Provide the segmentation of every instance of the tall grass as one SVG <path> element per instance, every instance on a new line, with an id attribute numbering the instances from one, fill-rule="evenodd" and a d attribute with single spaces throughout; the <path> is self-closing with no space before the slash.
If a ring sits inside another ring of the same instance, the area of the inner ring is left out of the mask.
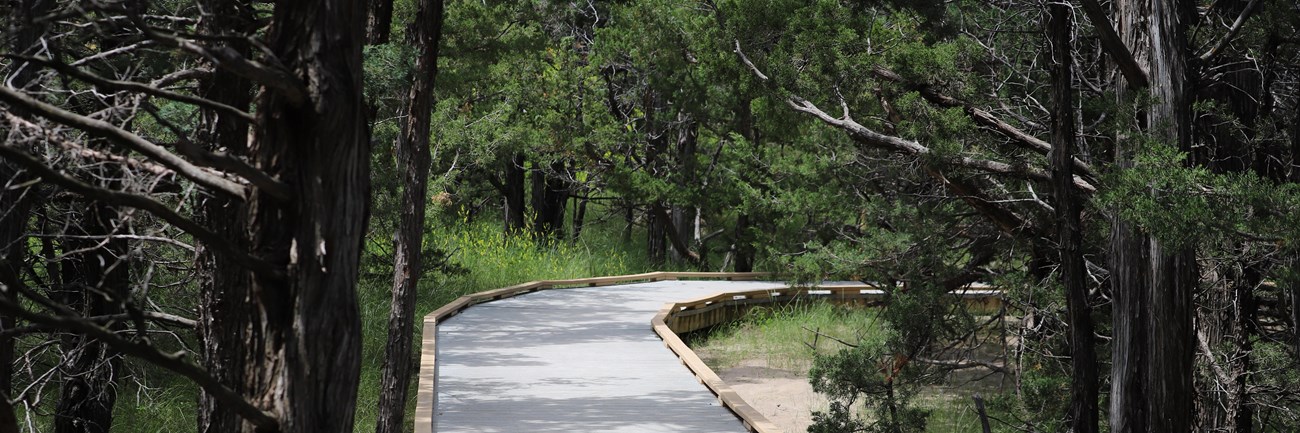
<path id="1" fill-rule="evenodd" d="M 884 337 L 884 321 L 878 320 L 873 309 L 837 305 L 821 301 L 800 301 L 794 303 L 756 308 L 737 321 L 722 325 L 712 331 L 689 336 L 688 345 L 708 355 L 707 362 L 717 368 L 735 367 L 746 359 L 763 359 L 768 367 L 806 373 L 815 354 L 829 355 L 847 346 L 841 342 L 852 344 L 878 341 Z"/>

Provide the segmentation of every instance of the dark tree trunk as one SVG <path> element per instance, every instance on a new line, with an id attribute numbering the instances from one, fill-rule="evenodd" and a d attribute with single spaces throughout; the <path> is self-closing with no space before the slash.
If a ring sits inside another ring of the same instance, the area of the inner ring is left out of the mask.
<path id="1" fill-rule="evenodd" d="M 1147 291 L 1148 253 L 1147 237 L 1136 224 L 1118 217 L 1118 210 L 1113 210 L 1111 220 L 1111 233 L 1109 251 L 1113 327 L 1109 421 L 1111 433 L 1146 433 L 1146 397 L 1143 384 L 1144 360 L 1147 348 L 1146 311 L 1148 307 Z M 1116 14 L 1116 27 L 1124 44 L 1140 64 L 1147 56 L 1145 31 L 1137 29 L 1148 12 L 1147 0 L 1120 0 L 1115 2 Z M 1120 170 L 1133 167 L 1131 152 L 1124 143 L 1128 137 L 1117 137 L 1114 160 Z M 1143 89 L 1133 87 L 1128 81 L 1116 80 L 1119 103 L 1131 103 Z M 1142 118 L 1134 118 L 1135 128 L 1145 125 Z"/>
<path id="2" fill-rule="evenodd" d="M 678 185 L 681 190 L 687 191 L 694 187 L 697 181 L 696 168 L 696 158 L 698 131 L 698 124 L 687 116 L 679 112 L 678 123 L 682 125 L 678 132 L 676 154 L 678 181 Z M 671 209 L 671 225 L 678 239 L 685 241 L 696 241 L 693 224 L 695 207 L 678 204 L 672 204 Z M 672 253 L 672 260 L 680 262 L 687 258 L 673 248 Z"/>
<path id="3" fill-rule="evenodd" d="M 391 30 L 393 11 L 393 0 L 369 0 L 367 9 L 366 32 L 366 40 L 368 44 L 373 45 L 385 44 L 389 41 Z"/>
<path id="4" fill-rule="evenodd" d="M 1192 430 L 1194 417 L 1194 365 L 1193 293 L 1199 278 L 1194 248 L 1187 246 L 1168 246 L 1153 238 L 1150 243 L 1151 270 L 1149 276 L 1148 354 L 1145 365 L 1147 375 L 1148 429 L 1153 432 L 1180 432 Z M 1151 44 L 1150 71 L 1151 93 L 1155 102 L 1148 108 L 1147 117 L 1153 135 L 1175 144 L 1184 152 L 1191 152 L 1190 128 L 1192 119 L 1187 76 L 1187 43 L 1184 28 L 1189 19 L 1184 13 L 1182 2 L 1152 0 L 1148 21 Z"/>
<path id="5" fill-rule="evenodd" d="M 534 213 L 533 228 L 533 235 L 540 240 L 548 238 L 561 239 L 564 223 L 565 206 L 569 195 L 568 177 L 569 177 L 567 164 L 562 160 L 555 160 L 545 169 L 536 166 L 532 172 L 532 204 Z"/>
<path id="6" fill-rule="evenodd" d="M 579 239 L 585 222 L 585 218 L 588 199 L 585 197 L 573 197 L 576 203 L 572 223 L 572 235 L 571 239 L 575 241 Z"/>
<path id="7" fill-rule="evenodd" d="M 504 169 L 504 192 L 504 229 L 507 234 L 516 234 L 521 232 L 526 228 L 525 217 L 525 154 L 517 153 L 506 162 Z"/>
<path id="8" fill-rule="evenodd" d="M 1115 333 L 1112 362 L 1111 426 L 1114 433 L 1191 431 L 1194 417 L 1192 296 L 1199 277 L 1193 248 L 1155 239 L 1128 222 L 1117 219 L 1113 221 L 1111 250 Z M 1133 96 L 1144 90 L 1150 92 L 1152 102 L 1135 121 L 1150 134 L 1187 152 L 1190 148 L 1190 104 L 1186 69 L 1187 49 L 1184 27 L 1189 20 L 1183 3 L 1154 0 L 1117 1 L 1120 34 L 1140 65 L 1145 63 L 1151 86 L 1145 89 L 1132 89 L 1121 83 L 1118 93 L 1122 101 L 1140 100 Z M 1121 169 L 1132 167 L 1121 137 L 1115 160 Z"/>
<path id="9" fill-rule="evenodd" d="M 399 225 L 394 238 L 394 277 L 385 360 L 382 374 L 376 433 L 402 433 L 411 374 L 416 297 L 422 272 L 422 251 L 430 161 L 429 140 L 434 81 L 437 73 L 437 61 L 443 14 L 443 0 L 423 0 L 418 3 L 416 16 L 408 26 L 408 34 L 419 53 L 405 111 L 406 121 L 396 147 L 398 169 L 402 182 L 402 206 Z"/>
<path id="10" fill-rule="evenodd" d="M 361 332 L 356 290 L 361 250 L 369 211 L 369 139 L 362 88 L 362 44 L 365 36 L 366 2 L 358 0 L 325 0 L 314 2 L 278 2 L 270 23 L 269 48 L 294 73 L 307 90 L 306 99 L 298 102 L 280 92 L 266 91 L 259 100 L 258 120 L 252 151 L 254 164 L 289 186 L 291 197 L 282 201 L 258 189 L 249 200 L 249 222 L 253 253 L 283 267 L 283 277 L 259 275 L 253 279 L 248 307 L 256 310 L 258 316 L 245 345 L 251 355 L 267 361 L 245 369 L 248 400 L 277 417 L 282 433 L 352 432 L 361 360 Z"/>
<path id="11" fill-rule="evenodd" d="M 661 216 L 665 214 L 662 205 L 656 203 L 651 205 L 649 211 L 645 214 L 647 229 L 647 257 L 651 265 L 657 269 L 665 263 L 668 248 L 667 246 L 666 231 L 671 223 Z"/>
<path id="12" fill-rule="evenodd" d="M 63 292 L 66 305 L 86 317 L 115 314 L 121 311 L 119 304 L 129 291 L 128 245 L 125 240 L 113 237 L 118 217 L 116 209 L 94 201 L 80 214 L 80 218 L 71 229 L 75 235 L 64 241 L 64 251 L 82 251 L 67 256 L 64 268 Z M 106 345 L 88 336 L 76 335 L 67 340 L 64 350 L 64 363 L 59 401 L 57 405 L 53 431 L 57 433 L 108 433 L 112 427 L 113 409 L 117 398 L 115 382 L 120 368 L 121 356 Z"/>
<path id="13" fill-rule="evenodd" d="M 255 312 L 246 306 L 250 278 L 240 265 L 225 256 L 204 248 L 199 251 L 197 266 L 201 279 L 198 304 L 200 348 L 204 368 L 220 382 L 236 392 L 243 392 L 246 363 L 259 363 L 246 350 L 245 344 Z M 218 195 L 206 198 L 201 205 L 198 220 L 242 250 L 248 247 L 246 209 L 243 202 Z M 212 110 L 200 110 L 200 130 L 197 135 L 212 150 L 224 149 L 231 155 L 244 156 L 248 154 L 248 123 L 242 119 Z M 252 31 L 256 26 L 250 4 L 243 0 L 205 0 L 202 4 L 207 12 L 200 21 L 200 29 L 211 33 Z M 252 100 L 252 83 L 222 68 L 213 68 L 213 74 L 200 81 L 199 90 L 202 97 L 234 107 L 248 107 Z M 242 419 L 235 411 L 207 392 L 200 392 L 197 422 L 199 433 L 239 432 Z M 227 45 L 243 55 L 248 55 L 251 48 L 244 44 Z"/>
<path id="14" fill-rule="evenodd" d="M 1081 207 L 1073 185 L 1073 158 L 1076 138 L 1074 119 L 1072 60 L 1072 20 L 1070 6 L 1063 3 L 1051 3 L 1048 7 L 1048 20 L 1047 25 L 1050 49 L 1050 69 L 1052 81 L 1053 109 L 1051 118 L 1052 136 L 1052 180 L 1056 199 L 1057 236 L 1059 244 L 1060 276 L 1066 293 L 1067 313 L 1070 331 L 1071 375 L 1071 394 L 1069 408 L 1071 430 L 1075 433 L 1096 433 L 1099 427 L 1098 418 L 1099 378 L 1093 338 L 1094 329 L 1088 299 L 1081 233 Z"/>
<path id="15" fill-rule="evenodd" d="M 750 216 L 747 214 L 742 214 L 737 217 L 737 221 L 735 231 L 735 259 L 733 269 L 736 272 L 753 272 L 755 252 L 752 243 Z"/>
<path id="16" fill-rule="evenodd" d="M 18 177 L 20 170 L 4 160 L 0 160 L 0 282 L 20 281 L 27 248 L 26 233 L 34 196 L 38 192 L 32 188 L 13 189 L 16 185 L 26 180 Z M 16 28 L 11 47 L 14 53 L 23 53 L 37 42 L 44 31 L 44 26 L 35 23 L 34 18 L 45 15 L 53 1 L 21 0 L 15 4 L 17 11 L 5 7 L 5 15 L 9 17 L 9 28 Z M 18 433 L 18 422 L 13 407 L 8 401 L 12 394 L 15 336 L 0 337 L 0 400 L 0 433 Z M 27 87 L 33 80 L 35 68 L 29 65 L 13 75 L 9 84 L 21 89 Z M 17 324 L 15 318 L 6 314 L 0 314 L 0 331 L 12 330 Z M 7 297 L 12 295 L 12 291 L 0 294 Z"/>

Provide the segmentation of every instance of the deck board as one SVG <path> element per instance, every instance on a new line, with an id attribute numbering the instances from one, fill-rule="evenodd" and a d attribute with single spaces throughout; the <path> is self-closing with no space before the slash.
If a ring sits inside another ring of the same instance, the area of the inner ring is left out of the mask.
<path id="1" fill-rule="evenodd" d="M 437 339 L 437 402 L 433 425 L 436 432 L 745 432 L 744 426 L 690 372 L 651 330 L 650 320 L 664 304 L 720 292 L 785 287 L 781 282 L 729 281 L 664 281 L 613 286 L 548 290 L 476 305 L 439 324 Z"/>

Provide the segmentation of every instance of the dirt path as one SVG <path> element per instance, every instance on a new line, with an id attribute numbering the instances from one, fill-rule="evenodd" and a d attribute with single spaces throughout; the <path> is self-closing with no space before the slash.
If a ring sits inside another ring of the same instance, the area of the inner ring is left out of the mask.
<path id="1" fill-rule="evenodd" d="M 787 432 L 805 432 L 811 423 L 811 414 L 813 410 L 826 410 L 828 403 L 826 399 L 813 391 L 808 381 L 806 372 L 772 368 L 762 359 L 746 359 L 734 367 L 720 369 L 717 373 L 725 381 L 744 399 L 770 420 Z M 696 352 L 708 362 L 708 353 Z"/>

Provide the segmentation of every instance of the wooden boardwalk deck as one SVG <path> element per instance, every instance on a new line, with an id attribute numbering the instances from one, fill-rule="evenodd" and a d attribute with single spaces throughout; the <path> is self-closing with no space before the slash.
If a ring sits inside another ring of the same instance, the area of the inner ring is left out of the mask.
<path id="1" fill-rule="evenodd" d="M 667 303 L 729 291 L 785 288 L 781 282 L 725 281 L 661 281 L 614 286 L 548 290 L 476 305 L 437 326 L 437 392 L 433 426 L 436 432 L 746 432 L 744 425 L 705 388 L 652 331 L 649 321 Z"/>

